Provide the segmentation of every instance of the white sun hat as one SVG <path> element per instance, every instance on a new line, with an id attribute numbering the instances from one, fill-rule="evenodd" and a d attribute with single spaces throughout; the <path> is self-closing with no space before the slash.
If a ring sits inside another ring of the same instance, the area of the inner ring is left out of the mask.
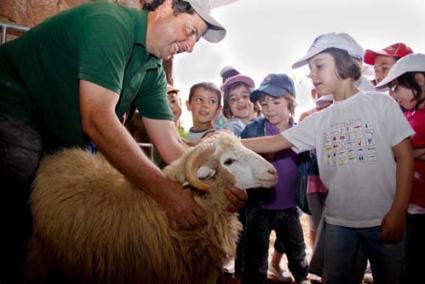
<path id="1" fill-rule="evenodd" d="M 211 5 L 210 0 L 184 0 L 189 3 L 198 15 L 206 22 L 208 26 L 206 32 L 202 36 L 208 41 L 214 43 L 221 41 L 225 37 L 226 33 L 226 29 L 215 19 L 211 16 Z"/>
<path id="2" fill-rule="evenodd" d="M 392 66 L 387 75 L 381 82 L 376 85 L 377 88 L 381 88 L 385 87 L 392 81 L 396 79 L 400 76 L 408 72 L 425 72 L 425 54 L 419 53 L 410 54 L 401 58 Z"/>
<path id="3" fill-rule="evenodd" d="M 317 37 L 309 48 L 307 54 L 300 59 L 292 65 L 292 68 L 297 68 L 307 64 L 308 60 L 320 53 L 329 48 L 335 48 L 347 51 L 349 55 L 361 61 L 362 61 L 364 52 L 362 47 L 349 35 L 346 33 L 330 33 L 326 34 L 323 34 Z"/>

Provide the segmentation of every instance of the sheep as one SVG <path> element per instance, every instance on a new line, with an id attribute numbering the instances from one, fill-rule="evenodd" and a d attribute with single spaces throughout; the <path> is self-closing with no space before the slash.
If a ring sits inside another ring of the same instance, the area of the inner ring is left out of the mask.
<path id="1" fill-rule="evenodd" d="M 45 159 L 38 170 L 30 200 L 33 217 L 33 235 L 28 246 L 28 256 L 26 277 L 28 282 L 53 283 L 215 283 L 220 268 L 232 257 L 241 227 L 236 213 L 227 212 L 228 201 L 223 192 L 225 187 L 235 185 L 242 189 L 257 187 L 270 187 L 276 183 L 277 173 L 273 166 L 259 155 L 244 147 L 237 138 L 230 134 L 222 133 L 188 149 L 179 159 L 164 169 L 166 176 L 185 185 L 192 193 L 195 201 L 207 211 L 208 224 L 189 231 L 175 228 L 169 224 L 166 213 L 153 198 L 133 185 L 100 154 L 91 154 L 79 149 L 64 150 Z"/>

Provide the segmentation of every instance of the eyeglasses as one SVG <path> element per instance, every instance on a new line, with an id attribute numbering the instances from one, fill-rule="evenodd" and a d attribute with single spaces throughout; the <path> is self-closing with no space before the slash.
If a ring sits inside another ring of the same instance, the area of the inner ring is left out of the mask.
<path id="1" fill-rule="evenodd" d="M 388 85 L 389 92 L 391 93 L 395 93 L 398 87 L 398 84 L 396 83 L 392 83 Z"/>

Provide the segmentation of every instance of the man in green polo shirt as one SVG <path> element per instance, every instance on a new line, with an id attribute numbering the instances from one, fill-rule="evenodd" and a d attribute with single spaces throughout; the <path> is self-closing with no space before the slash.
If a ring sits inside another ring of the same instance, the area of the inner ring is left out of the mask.
<path id="1" fill-rule="evenodd" d="M 167 104 L 165 75 L 161 65 L 161 59 L 168 59 L 180 52 L 191 52 L 198 40 L 202 37 L 211 42 L 219 42 L 225 35 L 225 30 L 210 14 L 209 0 L 172 0 L 172 6 L 168 2 L 152 12 L 136 10 L 105 2 L 91 2 L 58 14 L 26 32 L 23 36 L 0 47 L 0 185 L 2 189 L 0 199 L 0 223 L 2 235 L 0 256 L 7 264 L 0 263 L 0 283 L 15 283 L 12 274 L 20 274 L 16 269 L 24 238 L 29 230 L 29 212 L 27 202 L 30 191 L 30 186 L 42 155 L 66 147 L 83 147 L 92 141 L 108 160 L 137 186 L 153 196 L 156 200 L 169 214 L 171 221 L 187 229 L 205 223 L 205 213 L 182 188 L 180 184 L 168 179 L 143 153 L 119 120 L 133 103 L 138 108 L 151 139 L 165 161 L 170 162 L 179 157 L 185 148 L 178 136 Z M 234 210 L 243 203 L 246 195 L 236 188 L 226 191 Z"/>

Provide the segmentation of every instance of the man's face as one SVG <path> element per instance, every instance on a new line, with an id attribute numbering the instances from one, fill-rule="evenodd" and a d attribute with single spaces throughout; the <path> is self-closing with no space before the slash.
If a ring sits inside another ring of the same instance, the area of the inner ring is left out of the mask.
<path id="1" fill-rule="evenodd" d="M 192 52 L 194 46 L 207 29 L 207 25 L 197 13 L 192 14 L 185 13 L 173 14 L 171 9 L 162 15 L 148 26 L 147 40 L 146 41 L 148 52 L 159 58 L 165 59 L 169 59 L 176 54 L 184 52 Z"/>

